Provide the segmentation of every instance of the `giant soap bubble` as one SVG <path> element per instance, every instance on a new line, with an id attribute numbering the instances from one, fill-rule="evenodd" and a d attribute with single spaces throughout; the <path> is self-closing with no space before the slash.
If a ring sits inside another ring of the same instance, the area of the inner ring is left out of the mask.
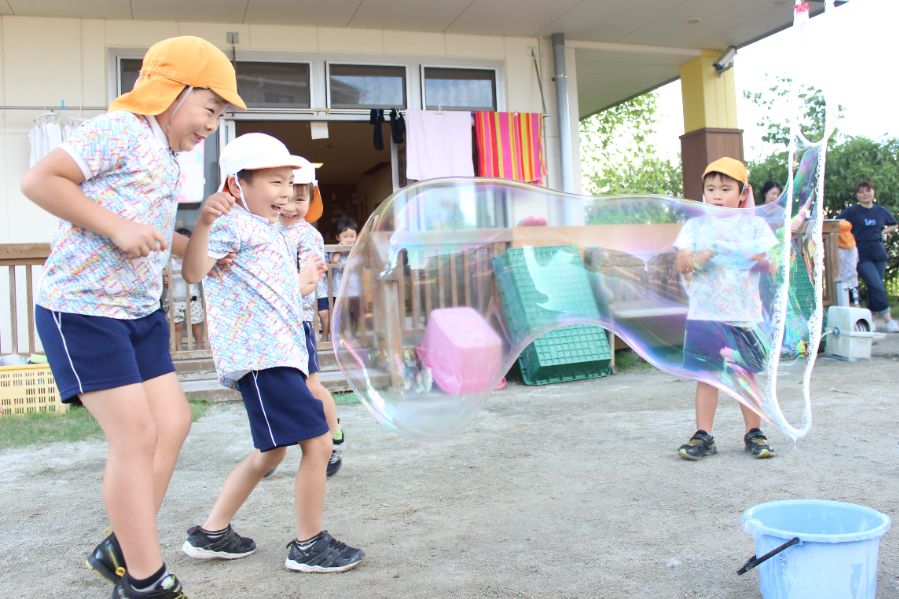
<path id="1" fill-rule="evenodd" d="M 810 374 L 820 339 L 821 283 L 820 146 L 808 144 L 796 153 L 795 177 L 779 202 L 747 209 L 727 209 L 669 197 L 589 197 L 563 194 L 528 185 L 489 179 L 444 179 L 412 185 L 389 197 L 368 220 L 347 262 L 344 284 L 353 277 L 361 283 L 362 297 L 352 299 L 339 291 L 331 327 L 338 364 L 366 406 L 387 429 L 418 440 L 451 436 L 470 422 L 526 346 L 549 332 L 574 325 L 597 325 L 620 336 L 631 348 L 656 367 L 673 375 L 708 382 L 751 408 L 792 437 L 804 435 L 810 424 L 809 397 Z M 782 409 L 778 378 L 804 409 L 802 427 L 792 427 Z M 708 252 L 709 261 L 686 270 L 678 265 L 678 252 Z M 596 382 L 597 401 L 627 402 L 627 397 L 604 396 L 604 383 Z"/>

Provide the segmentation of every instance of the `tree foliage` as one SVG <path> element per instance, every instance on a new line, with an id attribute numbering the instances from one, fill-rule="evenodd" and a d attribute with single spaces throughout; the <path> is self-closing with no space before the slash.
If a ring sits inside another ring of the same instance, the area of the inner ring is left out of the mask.
<path id="1" fill-rule="evenodd" d="M 879 141 L 857 136 L 844 136 L 837 133 L 829 140 L 825 171 L 824 209 L 826 217 L 833 218 L 845 208 L 856 203 L 855 184 L 861 179 L 869 179 L 876 187 L 876 200 L 895 216 L 899 217 L 899 139 L 893 138 Z M 746 92 L 744 96 L 765 108 L 764 115 L 757 124 L 765 133 L 763 139 L 772 146 L 768 156 L 748 163 L 751 184 L 757 191 L 770 178 L 785 184 L 789 133 L 788 123 L 778 122 L 773 115 L 782 114 L 786 96 L 794 86 L 788 78 L 777 78 L 777 83 L 764 92 Z M 798 94 L 802 103 L 801 130 L 811 140 L 819 139 L 824 129 L 825 103 L 821 90 L 810 88 Z M 887 239 L 887 249 L 890 256 L 888 267 L 893 277 L 899 268 L 899 239 L 894 235 Z M 843 107 L 837 106 L 838 115 L 843 113 Z"/>
<path id="2" fill-rule="evenodd" d="M 581 121 L 580 126 L 582 183 L 586 193 L 593 195 L 649 194 L 682 195 L 682 179 L 680 163 L 675 164 L 658 156 L 658 150 L 649 139 L 656 126 L 657 92 L 649 92 L 616 105 Z"/>

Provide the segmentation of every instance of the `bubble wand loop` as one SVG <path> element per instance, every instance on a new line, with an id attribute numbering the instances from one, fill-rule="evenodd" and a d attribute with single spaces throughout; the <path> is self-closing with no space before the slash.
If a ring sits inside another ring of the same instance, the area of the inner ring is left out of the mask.
<path id="1" fill-rule="evenodd" d="M 815 194 L 804 202 L 803 208 L 808 210 L 811 222 L 805 234 L 807 239 L 811 239 L 815 249 L 813 266 L 815 300 L 814 309 L 808 320 L 809 339 L 808 344 L 808 359 L 802 376 L 803 424 L 797 429 L 787 421 L 777 400 L 777 370 L 779 365 L 786 320 L 790 271 L 789 267 L 784 268 L 784 286 L 777 298 L 775 329 L 777 333 L 773 339 L 771 355 L 768 365 L 768 393 L 772 400 L 772 415 L 784 432 L 796 439 L 806 434 L 811 428 L 811 376 L 822 337 L 821 326 L 823 319 L 823 247 L 822 243 L 824 182 L 827 143 L 835 128 L 834 111 L 830 110 L 831 103 L 825 89 L 825 124 L 821 139 L 815 142 L 809 141 L 800 128 L 800 109 L 797 90 L 799 83 L 793 78 L 794 89 L 789 95 L 791 103 L 790 140 L 788 150 L 787 204 L 784 211 L 783 242 L 788 250 L 787 259 L 791 258 L 792 248 L 790 223 L 794 198 L 794 177 L 793 166 L 798 149 L 817 149 L 817 164 L 815 170 Z M 794 11 L 794 44 L 798 47 L 805 38 L 809 15 L 809 4 L 801 0 L 796 0 Z M 826 0 L 825 10 L 833 9 L 833 0 Z"/>

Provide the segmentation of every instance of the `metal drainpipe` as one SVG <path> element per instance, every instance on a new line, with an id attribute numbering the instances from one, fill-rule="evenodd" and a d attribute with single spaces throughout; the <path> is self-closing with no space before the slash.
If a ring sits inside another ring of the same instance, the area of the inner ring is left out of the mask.
<path id="1" fill-rule="evenodd" d="M 553 48 L 557 109 L 557 125 L 559 130 L 560 160 L 563 192 L 574 193 L 575 189 L 573 182 L 571 164 L 571 137 L 566 68 L 565 61 L 565 39 L 563 33 L 554 33 L 551 37 Z"/>

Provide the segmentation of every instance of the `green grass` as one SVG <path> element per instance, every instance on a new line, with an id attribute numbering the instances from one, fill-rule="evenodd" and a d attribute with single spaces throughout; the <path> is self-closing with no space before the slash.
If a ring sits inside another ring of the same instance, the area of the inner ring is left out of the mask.
<path id="1" fill-rule="evenodd" d="M 0 450 L 10 448 L 55 442 L 71 442 L 103 436 L 100 427 L 87 410 L 80 406 L 73 406 L 67 412 L 60 414 L 44 413 L 15 416 L 5 416 L 0 419 Z M 189 398 L 193 422 L 203 416 L 214 403 L 210 400 Z"/>
<path id="2" fill-rule="evenodd" d="M 337 405 L 350 405 L 354 404 L 359 403 L 359 399 L 354 392 L 346 392 L 344 393 L 333 394 L 334 400 Z"/>
<path id="3" fill-rule="evenodd" d="M 620 373 L 632 371 L 644 370 L 652 366 L 631 350 L 625 349 L 616 352 L 615 363 L 616 371 Z"/>

